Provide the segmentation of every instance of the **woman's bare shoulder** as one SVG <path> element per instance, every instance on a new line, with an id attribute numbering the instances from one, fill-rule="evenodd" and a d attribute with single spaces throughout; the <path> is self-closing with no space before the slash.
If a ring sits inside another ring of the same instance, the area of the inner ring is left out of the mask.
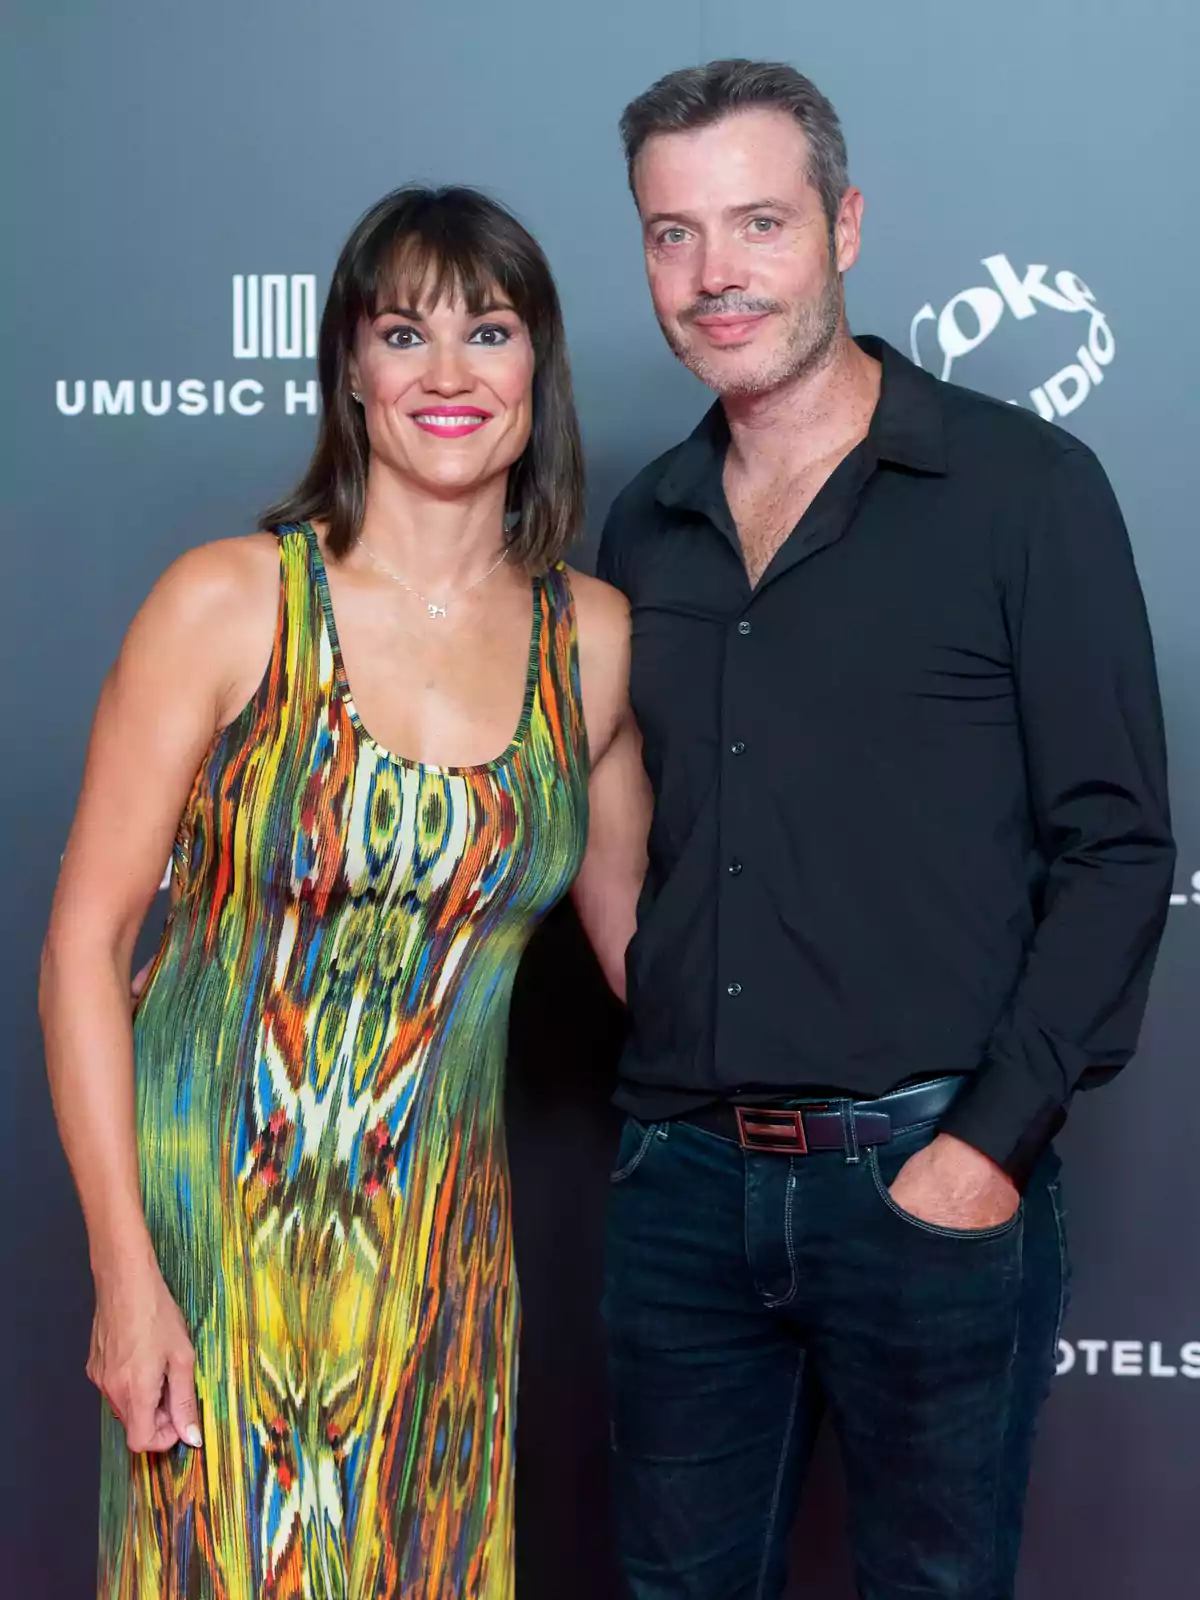
<path id="1" fill-rule="evenodd" d="M 189 548 L 167 566 L 154 589 L 169 594 L 173 605 L 201 608 L 236 601 L 248 592 L 276 590 L 279 580 L 279 540 L 269 532 L 218 539 Z"/>
<path id="2" fill-rule="evenodd" d="M 630 619 L 628 602 L 620 591 L 598 579 L 568 568 L 569 580 L 576 607 L 579 664 L 585 714 L 594 762 L 599 760 L 628 715 Z"/>
<path id="3" fill-rule="evenodd" d="M 602 643 L 622 648 L 629 632 L 629 605 L 625 596 L 617 589 L 603 580 L 569 567 L 566 570 L 580 621 L 581 639 L 584 631 L 593 632 Z"/>
<path id="4" fill-rule="evenodd" d="M 124 673 L 156 672 L 194 674 L 197 679 L 231 686 L 234 694 L 261 669 L 273 635 L 278 609 L 280 570 L 278 539 L 272 534 L 260 533 L 220 539 L 190 548 L 175 559 L 160 576 L 132 622 L 121 648 L 119 664 Z"/>

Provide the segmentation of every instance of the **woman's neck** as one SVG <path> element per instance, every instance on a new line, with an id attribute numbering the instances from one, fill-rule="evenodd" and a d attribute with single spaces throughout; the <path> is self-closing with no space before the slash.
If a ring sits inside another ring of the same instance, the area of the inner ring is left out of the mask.
<path id="1" fill-rule="evenodd" d="M 498 556 L 505 543 L 504 521 L 507 479 L 504 475 L 468 493 L 440 496 L 386 473 L 372 470 L 368 478 L 365 513 L 359 539 L 389 566 L 413 583 L 448 588 L 469 580 Z"/>

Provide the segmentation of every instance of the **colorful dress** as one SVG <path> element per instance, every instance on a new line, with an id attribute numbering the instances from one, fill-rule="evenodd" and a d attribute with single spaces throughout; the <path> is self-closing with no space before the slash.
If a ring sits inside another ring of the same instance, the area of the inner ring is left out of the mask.
<path id="1" fill-rule="evenodd" d="M 521 719 L 509 748 L 481 766 L 432 768 L 388 753 L 362 727 L 346 680 L 320 547 L 309 526 L 281 531 L 281 596 L 272 660 L 255 698 L 212 743 L 183 814 L 174 866 L 182 890 L 136 1016 L 137 1110 L 145 1210 L 161 1266 L 195 1342 L 204 1449 L 131 1456 L 113 1419 L 104 1424 L 99 1591 L 102 1600 L 504 1600 L 512 1596 L 513 1447 L 518 1298 L 513 1266 L 502 1101 L 508 1003 L 518 961 L 535 924 L 567 889 L 581 861 L 587 830 L 587 766 L 571 589 L 561 566 L 534 580 L 529 668 Z"/>

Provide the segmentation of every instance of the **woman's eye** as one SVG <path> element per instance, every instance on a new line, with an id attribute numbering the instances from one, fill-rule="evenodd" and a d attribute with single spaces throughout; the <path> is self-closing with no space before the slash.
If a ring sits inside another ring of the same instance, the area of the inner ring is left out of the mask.
<path id="1" fill-rule="evenodd" d="M 511 338 L 511 331 L 502 325 L 494 324 L 480 326 L 472 333 L 470 342 L 492 347 L 497 347 L 508 343 Z"/>
<path id="2" fill-rule="evenodd" d="M 389 330 L 384 337 L 387 344 L 393 348 L 400 349 L 406 349 L 413 348 L 422 341 L 416 329 L 405 325 L 399 325 Z"/>

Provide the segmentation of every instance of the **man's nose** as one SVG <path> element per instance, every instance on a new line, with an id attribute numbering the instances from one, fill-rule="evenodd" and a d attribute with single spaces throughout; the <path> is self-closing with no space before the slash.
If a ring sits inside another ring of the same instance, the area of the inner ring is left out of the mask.
<path id="1" fill-rule="evenodd" d="M 744 290 L 748 287 L 746 265 L 744 256 L 731 240 L 718 239 L 705 242 L 700 259 L 699 287 L 704 294 L 715 297 L 732 290 Z"/>

